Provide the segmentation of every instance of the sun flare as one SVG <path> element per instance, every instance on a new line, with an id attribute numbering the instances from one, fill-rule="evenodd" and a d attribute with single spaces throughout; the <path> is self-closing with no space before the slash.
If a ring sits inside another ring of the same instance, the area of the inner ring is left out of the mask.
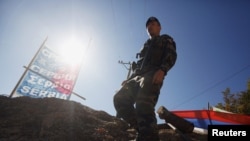
<path id="1" fill-rule="evenodd" d="M 66 63 L 71 64 L 73 65 L 81 63 L 83 55 L 83 47 L 80 41 L 75 38 L 73 38 L 69 40 L 62 45 L 59 51 L 60 56 L 61 54 L 62 60 Z"/>

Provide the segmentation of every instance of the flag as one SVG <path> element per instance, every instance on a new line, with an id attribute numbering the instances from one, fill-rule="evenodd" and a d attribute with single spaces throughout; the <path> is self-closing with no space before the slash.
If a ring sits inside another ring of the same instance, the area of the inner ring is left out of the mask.
<path id="1" fill-rule="evenodd" d="M 174 114 L 180 117 L 184 118 L 189 121 L 193 123 L 194 123 L 195 127 L 206 129 L 207 129 L 208 125 L 250 125 L 250 116 L 248 115 L 240 114 L 228 113 L 215 111 L 209 110 L 184 110 L 182 111 L 170 111 Z"/>
<path id="2" fill-rule="evenodd" d="M 233 113 L 228 111 L 212 106 L 212 110 L 218 112 L 231 113 Z"/>
<path id="3" fill-rule="evenodd" d="M 80 63 L 78 64 L 73 63 L 71 64 L 63 61 L 62 57 L 47 47 L 44 42 L 32 60 L 28 67 L 26 67 L 26 70 L 23 76 L 13 92 L 12 97 L 29 96 L 35 98 L 54 97 L 69 100 L 74 86 L 77 79 L 80 68 Z"/>

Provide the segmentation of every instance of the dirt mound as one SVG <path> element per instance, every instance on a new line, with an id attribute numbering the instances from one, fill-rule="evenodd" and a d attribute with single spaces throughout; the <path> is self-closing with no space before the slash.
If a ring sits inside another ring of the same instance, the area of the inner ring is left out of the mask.
<path id="1" fill-rule="evenodd" d="M 131 138 L 130 132 L 127 132 L 128 126 L 124 121 L 110 115 L 104 111 L 98 111 L 76 102 L 53 98 L 33 98 L 27 97 L 11 98 L 4 96 L 0 96 L 0 141 L 70 141 L 129 141 Z M 162 140 L 181 141 L 181 137 L 170 129 L 160 130 L 160 135 Z M 207 140 L 205 135 L 187 134 L 186 136 L 192 140 L 198 141 L 199 140 Z"/>

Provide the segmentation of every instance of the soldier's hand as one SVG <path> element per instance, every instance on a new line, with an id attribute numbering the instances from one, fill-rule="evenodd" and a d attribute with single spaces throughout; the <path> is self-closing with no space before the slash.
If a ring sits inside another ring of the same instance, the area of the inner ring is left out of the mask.
<path id="1" fill-rule="evenodd" d="M 131 65 L 132 71 L 135 71 L 136 67 L 137 69 L 137 64 L 133 61 Z"/>
<path id="2" fill-rule="evenodd" d="M 152 81 L 153 84 L 158 84 L 162 83 L 165 75 L 165 72 L 162 70 L 160 69 L 156 71 L 153 77 L 153 81 L 152 79 L 153 83 Z"/>

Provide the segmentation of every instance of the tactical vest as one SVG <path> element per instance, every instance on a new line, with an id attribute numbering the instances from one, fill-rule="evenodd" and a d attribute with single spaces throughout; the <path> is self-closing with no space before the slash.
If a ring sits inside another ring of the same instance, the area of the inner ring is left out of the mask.
<path id="1" fill-rule="evenodd" d="M 173 56 L 173 60 L 168 60 L 173 62 L 169 64 L 165 64 L 169 67 L 164 69 L 166 69 L 167 72 L 174 64 L 176 59 L 176 46 L 174 41 L 173 38 L 168 35 L 164 34 L 165 35 L 158 36 L 151 39 L 148 39 L 144 44 L 144 45 L 141 50 L 136 56 L 138 58 L 137 65 L 135 71 L 136 74 L 140 74 L 149 71 L 159 69 L 163 66 L 164 66 L 166 55 L 171 55 Z"/>

